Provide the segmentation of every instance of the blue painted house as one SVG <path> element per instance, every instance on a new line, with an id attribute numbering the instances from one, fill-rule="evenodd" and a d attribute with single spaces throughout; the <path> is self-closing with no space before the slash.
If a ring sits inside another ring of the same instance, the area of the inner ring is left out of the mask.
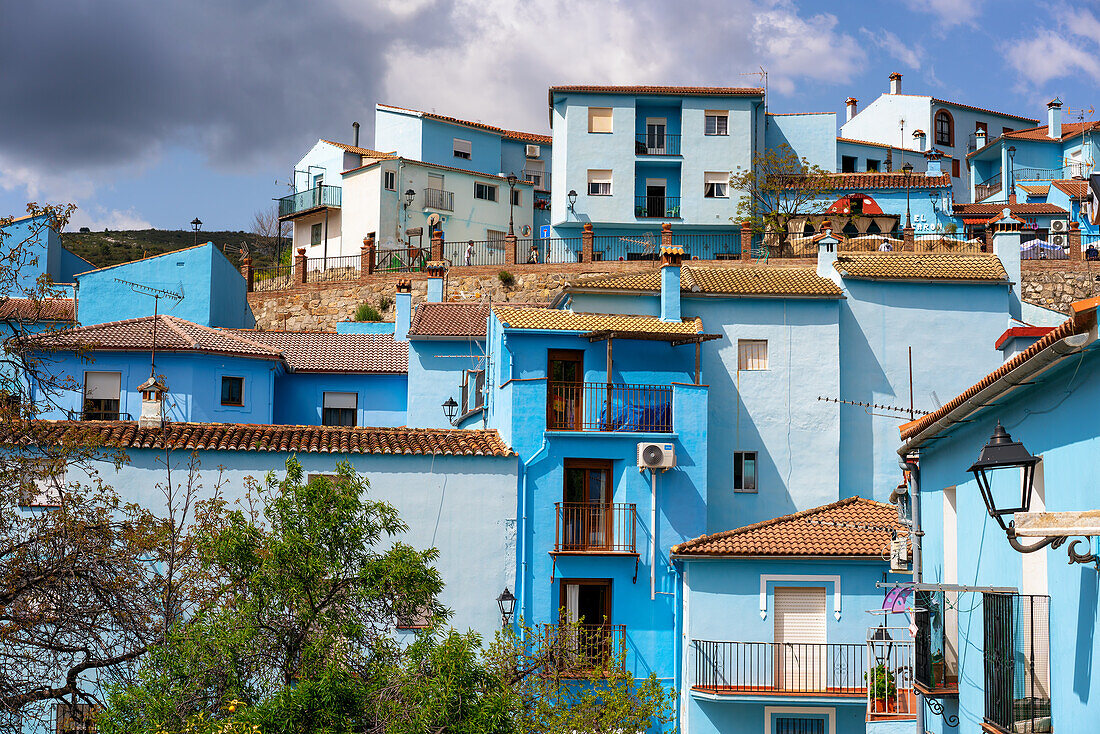
<path id="1" fill-rule="evenodd" d="M 13 218 L 0 228 L 0 244 L 8 257 L 14 256 L 18 277 L 14 285 L 19 292 L 3 294 L 18 297 L 33 291 L 39 278 L 44 275 L 54 285 L 70 285 L 75 282 L 76 274 L 96 267 L 64 247 L 58 230 L 47 213 Z"/>

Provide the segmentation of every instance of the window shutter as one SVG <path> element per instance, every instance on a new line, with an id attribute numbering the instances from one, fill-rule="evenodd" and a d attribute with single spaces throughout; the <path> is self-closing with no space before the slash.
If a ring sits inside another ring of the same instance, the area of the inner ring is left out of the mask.
<path id="1" fill-rule="evenodd" d="M 323 408 L 344 409 L 353 409 L 357 408 L 357 393 L 351 392 L 325 392 L 323 396 L 324 403 Z"/>
<path id="2" fill-rule="evenodd" d="M 453 149 L 455 153 L 462 153 L 469 157 L 472 153 L 472 145 L 471 141 L 457 138 L 453 138 Z"/>
<path id="3" fill-rule="evenodd" d="M 825 689 L 829 666 L 824 645 L 827 641 L 826 616 L 826 591 L 824 587 L 775 587 L 774 592 L 774 641 L 777 645 L 779 681 L 785 690 L 815 691 Z"/>
<path id="4" fill-rule="evenodd" d="M 588 107 L 589 116 L 588 123 L 589 132 L 594 133 L 611 133 L 613 129 L 613 115 L 612 108 L 594 107 Z"/>
<path id="5" fill-rule="evenodd" d="M 120 400 L 121 372 L 92 372 L 85 372 L 85 399 L 102 400 Z"/>

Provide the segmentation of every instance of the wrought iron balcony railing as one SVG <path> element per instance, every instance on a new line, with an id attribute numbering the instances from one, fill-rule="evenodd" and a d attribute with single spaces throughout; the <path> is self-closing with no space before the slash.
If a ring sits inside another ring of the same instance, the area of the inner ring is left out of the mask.
<path id="1" fill-rule="evenodd" d="M 611 672 L 621 672 L 625 670 L 625 625 L 561 623 L 557 624 L 544 624 L 540 627 L 544 649 L 548 654 L 550 667 L 559 674 L 580 676 L 605 674 Z"/>
<path id="2" fill-rule="evenodd" d="M 867 712 L 869 717 L 881 718 L 907 717 L 915 714 L 914 667 L 914 644 L 907 629 L 885 628 L 870 629 L 867 643 L 867 670 L 865 676 L 867 692 Z"/>
<path id="3" fill-rule="evenodd" d="M 283 197 L 278 200 L 278 216 L 282 218 L 289 217 L 304 211 L 321 207 L 340 207 L 342 190 L 339 186 L 321 185 Z"/>
<path id="4" fill-rule="evenodd" d="M 556 520 L 555 553 L 583 553 L 600 554 L 621 553 L 636 554 L 636 505 L 632 503 L 563 503 L 555 503 Z"/>
<path id="5" fill-rule="evenodd" d="M 680 218 L 680 197 L 660 195 L 635 196 L 635 214 L 637 218 Z"/>
<path id="6" fill-rule="evenodd" d="M 550 172 L 543 169 L 522 169 L 523 180 L 531 183 L 536 190 L 543 191 L 550 191 Z"/>
<path id="7" fill-rule="evenodd" d="M 866 645 L 860 644 L 731 642 L 694 640 L 694 670 L 693 689 L 701 692 L 730 695 L 763 694 L 805 694 L 861 697 L 866 695 Z"/>
<path id="8" fill-rule="evenodd" d="M 447 211 L 453 211 L 454 207 L 454 192 L 431 188 L 425 188 L 423 192 L 424 194 L 424 207 L 429 208 Z"/>
<path id="9" fill-rule="evenodd" d="M 636 155 L 660 155 L 677 156 L 681 154 L 681 135 L 664 133 L 643 133 L 635 136 L 635 149 Z"/>
<path id="10" fill-rule="evenodd" d="M 547 430 L 560 430 L 623 432 L 672 432 L 672 386 L 629 384 L 551 382 L 548 386 Z"/>
<path id="11" fill-rule="evenodd" d="M 981 183 L 975 185 L 975 200 L 980 201 L 993 195 L 1000 192 L 1002 188 L 1001 174 L 999 173 L 994 176 Z"/>

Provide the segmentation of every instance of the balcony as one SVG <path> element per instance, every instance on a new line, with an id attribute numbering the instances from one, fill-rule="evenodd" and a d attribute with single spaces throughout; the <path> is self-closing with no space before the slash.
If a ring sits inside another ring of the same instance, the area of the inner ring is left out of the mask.
<path id="1" fill-rule="evenodd" d="M 564 623 L 558 624 L 544 624 L 540 626 L 541 639 L 540 643 L 541 651 L 546 654 L 548 666 L 556 673 L 568 677 L 583 677 L 598 676 L 625 671 L 625 625 Z"/>
<path id="2" fill-rule="evenodd" d="M 629 432 L 649 432 L 672 433 L 672 386 L 632 384 L 582 383 L 552 382 L 547 387 L 547 430 L 568 431 Z"/>
<path id="3" fill-rule="evenodd" d="M 531 183 L 536 191 L 550 191 L 550 173 L 542 169 L 522 169 L 523 180 Z"/>
<path id="4" fill-rule="evenodd" d="M 278 199 L 278 215 L 280 219 L 289 219 L 311 210 L 326 207 L 339 208 L 341 204 L 342 189 L 335 186 L 322 185 L 299 192 Z"/>
<path id="5" fill-rule="evenodd" d="M 425 208 L 436 209 L 444 211 L 454 211 L 454 192 L 431 188 L 425 188 L 423 191 Z"/>
<path id="6" fill-rule="evenodd" d="M 555 542 L 553 554 L 566 554 L 613 555 L 620 554 L 637 555 L 636 536 L 636 504 L 580 503 L 563 503 L 555 503 L 556 522 L 555 527 Z"/>
<path id="7" fill-rule="evenodd" d="M 694 666 L 693 691 L 718 696 L 781 696 L 800 695 L 836 698 L 861 698 L 867 696 L 866 671 L 866 645 L 860 644 L 728 642 L 693 640 Z"/>
<path id="8" fill-rule="evenodd" d="M 643 133 L 636 135 L 635 143 L 635 154 L 641 156 L 681 156 L 681 135 L 677 134 L 657 133 Z"/>
<path id="9" fill-rule="evenodd" d="M 879 627 L 868 630 L 867 651 L 868 667 L 865 676 L 867 691 L 867 720 L 915 718 L 916 704 L 914 681 L 914 643 L 909 637 L 909 631 L 905 629 Z"/>
<path id="10" fill-rule="evenodd" d="M 957 614 L 945 600 L 945 591 L 917 591 L 915 601 L 914 622 L 917 629 L 915 640 L 915 681 L 918 688 L 924 695 L 936 697 L 958 696 L 957 630 L 949 636 L 947 629 L 949 624 L 957 625 Z"/>
<path id="11" fill-rule="evenodd" d="M 979 202 L 1000 192 L 1002 188 L 1001 174 L 999 173 L 994 176 L 979 184 L 975 184 L 975 201 Z"/>
<path id="12" fill-rule="evenodd" d="M 635 197 L 635 217 L 640 218 L 652 218 L 663 219 L 680 218 L 680 197 L 644 195 Z"/>

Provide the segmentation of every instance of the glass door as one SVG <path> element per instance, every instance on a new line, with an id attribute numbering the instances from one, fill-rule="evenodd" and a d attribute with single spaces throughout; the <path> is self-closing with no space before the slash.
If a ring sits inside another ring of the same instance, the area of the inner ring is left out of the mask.
<path id="1" fill-rule="evenodd" d="M 583 352 L 579 350 L 548 350 L 548 395 L 547 428 L 551 430 L 581 430 L 583 411 Z"/>
<path id="2" fill-rule="evenodd" d="M 566 460 L 562 513 L 563 550 L 570 551 L 608 550 L 614 546 L 611 506 L 612 489 L 610 480 L 611 462 Z"/>
<path id="3" fill-rule="evenodd" d="M 646 142 L 647 154 L 654 155 L 661 155 L 665 154 L 667 150 L 666 143 L 666 136 L 667 122 L 665 118 L 647 118 L 646 129 Z"/>

